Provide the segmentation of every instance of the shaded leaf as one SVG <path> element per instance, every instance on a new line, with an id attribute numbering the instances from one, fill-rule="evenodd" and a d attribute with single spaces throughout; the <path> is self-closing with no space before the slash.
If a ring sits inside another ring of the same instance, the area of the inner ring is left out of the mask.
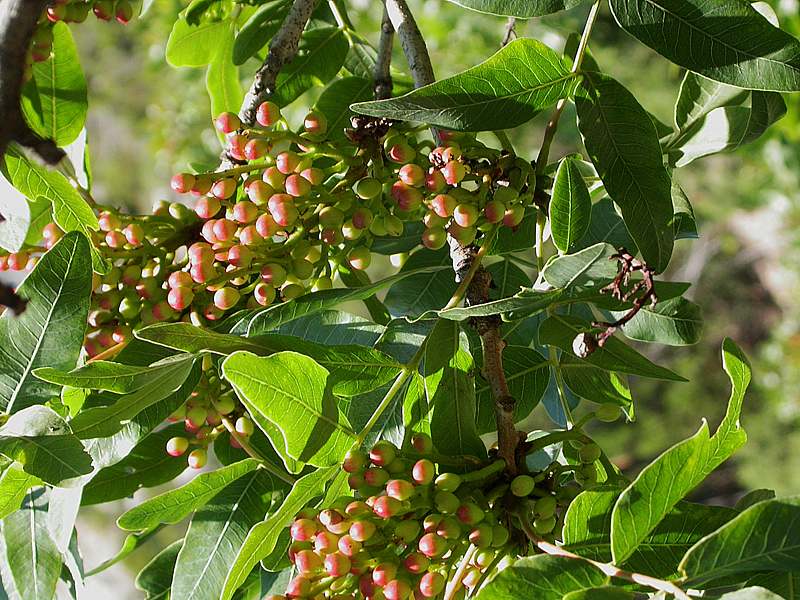
<path id="1" fill-rule="evenodd" d="M 358 77 L 348 77 L 335 80 L 328 85 L 314 104 L 314 109 L 326 117 L 328 125 L 328 139 L 343 143 L 349 143 L 344 133 L 345 128 L 351 127 L 350 119 L 355 114 L 350 108 L 351 104 L 371 99 L 373 85 L 370 79 Z"/>
<path id="2" fill-rule="evenodd" d="M 459 5 L 479 12 L 503 16 L 511 16 L 521 18 L 528 18 L 541 16 L 572 8 L 581 4 L 584 0 L 449 0 Z"/>
<path id="3" fill-rule="evenodd" d="M 27 473 L 22 469 L 16 465 L 12 464 L 4 470 L 0 476 L 0 520 L 19 509 L 30 488 L 42 484 L 40 479 Z"/>
<path id="4" fill-rule="evenodd" d="M 590 196 L 582 175 L 574 161 L 566 157 L 560 163 L 556 174 L 549 209 L 549 214 L 551 221 L 551 234 L 556 247 L 563 252 L 569 252 L 572 246 L 586 234 L 590 222 L 592 206 Z"/>
<path id="5" fill-rule="evenodd" d="M 135 581 L 135 588 L 143 592 L 145 600 L 164 600 L 168 598 L 174 569 L 178 554 L 183 544 L 183 538 L 170 544 L 160 551 L 137 575 Z"/>
<path id="6" fill-rule="evenodd" d="M 627 323 L 621 328 L 628 338 L 640 341 L 653 342 L 667 345 L 678 346 L 690 345 L 698 342 L 703 328 L 703 318 L 700 306 L 682 297 L 661 301 L 655 307 L 647 306 L 641 310 Z M 615 318 L 619 318 L 626 313 L 622 311 L 616 311 L 612 313 Z"/>
<path id="7" fill-rule="evenodd" d="M 410 276 L 394 282 L 387 292 L 384 303 L 394 317 L 417 317 L 429 311 L 443 308 L 457 287 L 452 270 L 452 262 L 446 249 L 433 251 L 421 249 L 412 254 L 397 275 L 409 274 Z M 432 273 L 430 269 L 438 269 Z"/>
<path id="8" fill-rule="evenodd" d="M 278 29 L 288 12 L 289 4 L 288 0 L 271 0 L 262 3 L 249 19 L 243 24 L 236 36 L 233 48 L 232 60 L 235 65 L 242 65 L 251 57 L 257 54 L 267 43 Z"/>

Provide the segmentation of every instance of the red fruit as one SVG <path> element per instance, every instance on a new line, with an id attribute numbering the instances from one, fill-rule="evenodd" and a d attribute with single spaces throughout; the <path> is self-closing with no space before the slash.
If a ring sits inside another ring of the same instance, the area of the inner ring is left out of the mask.
<path id="1" fill-rule="evenodd" d="M 502 221 L 505 226 L 510 227 L 515 227 L 520 224 L 524 217 L 524 206 L 520 205 L 516 205 L 509 208 L 505 211 Z"/>
<path id="2" fill-rule="evenodd" d="M 393 517 L 399 513 L 402 508 L 402 503 L 393 497 L 389 496 L 379 496 L 376 500 L 373 506 L 373 510 L 376 515 L 383 519 L 388 519 Z"/>
<path id="3" fill-rule="evenodd" d="M 170 290 L 167 297 L 167 301 L 170 307 L 177 311 L 182 311 L 190 306 L 194 298 L 194 293 L 190 287 L 175 287 Z"/>
<path id="4" fill-rule="evenodd" d="M 486 523 L 481 523 L 469 533 L 469 542 L 479 548 L 488 548 L 492 543 L 492 526 Z"/>
<path id="5" fill-rule="evenodd" d="M 169 439 L 166 445 L 166 450 L 169 455 L 175 457 L 180 456 L 184 454 L 188 448 L 189 444 L 188 440 L 184 437 L 174 437 Z"/>
<path id="6" fill-rule="evenodd" d="M 207 451 L 202 448 L 198 448 L 189 453 L 187 460 L 189 467 L 195 469 L 200 469 L 204 467 L 207 461 Z"/>
<path id="7" fill-rule="evenodd" d="M 446 540 L 434 533 L 426 533 L 419 539 L 418 547 L 420 552 L 429 558 L 432 558 L 440 556 L 445 553 L 448 547 Z"/>
<path id="8" fill-rule="evenodd" d="M 409 554 L 404 561 L 405 568 L 412 573 L 417 574 L 425 572 L 430 564 L 430 559 L 420 552 L 414 552 Z"/>
<path id="9" fill-rule="evenodd" d="M 272 238 L 280 229 L 280 227 L 270 213 L 264 213 L 260 215 L 256 221 L 255 228 L 258 234 L 264 238 Z"/>
<path id="10" fill-rule="evenodd" d="M 124 228 L 122 232 L 126 239 L 127 243 L 131 244 L 132 246 L 137 247 L 143 243 L 145 236 L 143 228 L 137 224 L 131 224 Z"/>
<path id="11" fill-rule="evenodd" d="M 238 134 L 232 134 L 227 137 L 228 154 L 235 159 L 243 161 L 246 160 L 244 149 L 248 140 L 245 136 Z"/>
<path id="12" fill-rule="evenodd" d="M 447 229 L 448 234 L 452 236 L 462 246 L 468 246 L 474 242 L 477 234 L 476 227 L 462 227 L 455 223 L 451 223 Z"/>
<path id="13" fill-rule="evenodd" d="M 397 457 L 397 448 L 388 441 L 383 440 L 376 443 L 371 449 L 369 453 L 369 457 L 373 464 L 380 466 L 385 466 L 392 462 Z"/>
<path id="14" fill-rule="evenodd" d="M 399 179 L 408 186 L 419 187 L 425 183 L 426 175 L 423 169 L 418 165 L 412 163 L 404 165 L 399 171 L 398 174 Z"/>
<path id="15" fill-rule="evenodd" d="M 299 218 L 299 212 L 292 201 L 274 201 L 272 200 L 279 196 L 287 196 L 282 194 L 276 194 L 271 197 L 269 210 L 272 217 L 277 224 L 283 227 L 289 227 Z"/>
<path id="16" fill-rule="evenodd" d="M 365 246 L 360 246 L 352 250 L 348 256 L 347 260 L 351 267 L 356 270 L 364 270 L 369 267 L 371 260 L 371 251 Z"/>
<path id="17" fill-rule="evenodd" d="M 472 227 L 477 221 L 479 213 L 478 209 L 475 205 L 463 203 L 456 206 L 453 213 L 453 218 L 456 223 L 462 227 Z"/>
<path id="18" fill-rule="evenodd" d="M 252 139 L 245 144 L 243 152 L 247 160 L 256 160 L 266 155 L 271 149 L 271 144 L 265 139 L 258 138 L 256 139 Z"/>
<path id="19" fill-rule="evenodd" d="M 338 547 L 338 536 L 328 531 L 319 531 L 314 537 L 314 548 L 316 552 L 323 554 L 329 554 L 335 552 Z"/>
<path id="20" fill-rule="evenodd" d="M 311 588 L 311 581 L 301 576 L 297 576 L 291 580 L 287 586 L 286 595 L 290 598 L 304 598 L 309 595 Z"/>
<path id="21" fill-rule="evenodd" d="M 365 229 L 369 227 L 373 219 L 373 214 L 371 210 L 365 207 L 359 207 L 354 212 L 351 219 L 353 226 L 357 229 Z"/>
<path id="22" fill-rule="evenodd" d="M 452 517 L 444 517 L 436 528 L 436 533 L 445 539 L 450 540 L 459 540 L 462 534 L 461 527 L 456 519 Z"/>
<path id="23" fill-rule="evenodd" d="M 127 240 L 123 234 L 119 231 L 113 230 L 115 231 L 108 231 L 105 236 L 105 241 L 107 245 L 111 248 L 122 248 L 127 242 Z"/>
<path id="24" fill-rule="evenodd" d="M 209 219 L 215 216 L 219 211 L 221 207 L 221 203 L 217 198 L 205 196 L 198 200 L 195 206 L 195 211 L 198 216 L 203 219 Z"/>
<path id="25" fill-rule="evenodd" d="M 435 474 L 435 466 L 429 459 L 422 459 L 417 461 L 412 468 L 412 477 L 417 484 L 422 485 L 427 485 L 433 481 Z"/>
<path id="26" fill-rule="evenodd" d="M 447 186 L 445 179 L 441 172 L 437 169 L 432 169 L 425 177 L 425 189 L 430 192 L 435 193 L 442 192 Z"/>
<path id="27" fill-rule="evenodd" d="M 466 502 L 460 506 L 456 512 L 456 515 L 461 522 L 468 525 L 474 525 L 482 521 L 485 515 L 484 511 L 477 505 L 471 502 Z"/>
<path id="28" fill-rule="evenodd" d="M 397 181 L 392 186 L 391 193 L 398 207 L 404 211 L 409 211 L 414 209 L 421 205 L 422 201 L 422 194 L 418 189 L 411 187 L 402 181 Z"/>
<path id="29" fill-rule="evenodd" d="M 430 436 L 424 433 L 414 433 L 410 440 L 411 446 L 418 452 L 422 454 L 426 454 L 433 451 L 433 442 Z"/>
<path id="30" fill-rule="evenodd" d="M 359 542 L 365 542 L 372 538 L 376 531 L 376 525 L 370 521 L 356 521 L 351 526 L 349 530 L 349 535 L 355 540 Z"/>
<path id="31" fill-rule="evenodd" d="M 188 252 L 188 256 L 191 263 L 196 264 L 209 264 L 213 262 L 214 253 L 211 247 L 209 244 L 202 242 L 196 242 L 189 247 Z"/>
<path id="32" fill-rule="evenodd" d="M 286 191 L 290 196 L 297 197 L 302 197 L 307 195 L 311 190 L 311 186 L 310 182 L 299 174 L 290 174 L 285 181 L 285 187 Z"/>
<path id="33" fill-rule="evenodd" d="M 421 241 L 424 246 L 432 250 L 437 250 L 443 247 L 447 240 L 447 232 L 441 227 L 434 227 L 424 230 L 421 236 Z"/>
<path id="34" fill-rule="evenodd" d="M 367 456 L 361 450 L 351 450 L 347 452 L 343 461 L 343 470 L 349 473 L 354 473 L 363 470 L 367 462 Z"/>
<path id="35" fill-rule="evenodd" d="M 418 588 L 424 598 L 432 598 L 440 594 L 444 589 L 446 582 L 445 577 L 439 573 L 435 572 L 428 572 L 423 575 L 419 583 Z"/>
<path id="36" fill-rule="evenodd" d="M 256 121 L 261 125 L 265 127 L 271 126 L 281 119 L 281 113 L 278 105 L 267 100 L 258 106 L 256 114 Z"/>
<path id="37" fill-rule="evenodd" d="M 240 293 L 236 288 L 228 287 L 223 287 L 215 292 L 214 297 L 214 305 L 219 309 L 224 311 L 234 307 L 238 302 L 240 298 Z"/>
<path id="38" fill-rule="evenodd" d="M 383 562 L 375 566 L 372 573 L 372 580 L 374 584 L 381 587 L 385 586 L 396 577 L 398 569 L 397 565 L 393 563 Z"/>
<path id="39" fill-rule="evenodd" d="M 214 121 L 215 127 L 220 133 L 226 134 L 231 133 L 239 129 L 242 124 L 237 114 L 226 112 L 219 115 Z"/>
<path id="40" fill-rule="evenodd" d="M 307 132 L 320 135 L 326 133 L 327 129 L 327 120 L 324 114 L 315 111 L 311 111 L 304 117 L 304 127 Z"/>
<path id="41" fill-rule="evenodd" d="M 449 161 L 441 170 L 442 174 L 447 184 L 455 186 L 460 183 L 464 178 L 467 171 L 462 163 L 455 161 Z"/>
<path id="42" fill-rule="evenodd" d="M 243 224 L 252 222 L 258 217 L 258 208 L 254 203 L 247 201 L 238 201 L 233 207 L 233 218 L 238 222 Z"/>
<path id="43" fill-rule="evenodd" d="M 246 246 L 242 245 L 235 245 L 228 250 L 227 256 L 227 260 L 230 264 L 240 268 L 246 268 L 251 264 L 253 257 L 253 251 Z"/>
<path id="44" fill-rule="evenodd" d="M 214 235 L 218 241 L 227 241 L 233 239 L 234 236 L 238 228 L 236 222 L 224 218 L 216 220 L 213 226 L 213 231 Z"/>
<path id="45" fill-rule="evenodd" d="M 386 491 L 389 497 L 393 498 L 399 501 L 404 501 L 410 499 L 415 493 L 415 487 L 409 482 L 404 480 L 396 479 L 394 480 L 390 480 L 386 485 Z"/>
<path id="46" fill-rule="evenodd" d="M 250 200 L 256 204 L 261 205 L 265 204 L 268 200 L 275 192 L 272 186 L 260 180 L 256 180 L 247 187 L 247 194 Z"/>
<path id="47" fill-rule="evenodd" d="M 406 600 L 411 593 L 411 587 L 407 582 L 395 579 L 387 583 L 383 590 L 386 600 Z"/>
<path id="48" fill-rule="evenodd" d="M 414 158 L 416 151 L 411 146 L 404 142 L 400 142 L 391 146 L 387 152 L 388 157 L 394 162 L 399 163 L 408 163 Z"/>
<path id="49" fill-rule="evenodd" d="M 230 198 L 235 194 L 237 186 L 237 180 L 230 178 L 224 178 L 216 181 L 213 185 L 211 191 L 214 196 L 222 200 Z"/>
<path id="50" fill-rule="evenodd" d="M 239 233 L 239 239 L 241 243 L 247 246 L 255 245 L 262 241 L 263 239 L 257 230 L 255 226 L 251 225 L 243 228 Z"/>
<path id="51" fill-rule="evenodd" d="M 275 300 L 276 294 L 275 288 L 268 284 L 262 282 L 257 284 L 253 291 L 253 296 L 258 304 L 262 306 L 268 306 Z"/>
<path id="52" fill-rule="evenodd" d="M 345 512 L 348 516 L 355 517 L 360 516 L 371 515 L 372 511 L 370 507 L 364 502 L 356 500 L 349 503 L 345 508 Z"/>
<path id="53" fill-rule="evenodd" d="M 174 175 L 171 179 L 170 185 L 173 190 L 178 193 L 188 193 L 194 187 L 196 179 L 194 175 L 189 173 L 182 173 Z"/>
<path id="54" fill-rule="evenodd" d="M 348 574 L 351 568 L 351 562 L 348 556 L 339 552 L 334 552 L 326 556 L 324 560 L 324 569 L 331 577 L 342 577 Z"/>
<path id="55" fill-rule="evenodd" d="M 201 196 L 207 194 L 210 190 L 213 184 L 213 180 L 210 176 L 206 175 L 199 175 L 195 177 L 194 184 L 189 191 L 196 196 Z"/>
<path id="56" fill-rule="evenodd" d="M 67 11 L 66 6 L 62 5 L 55 5 L 47 8 L 47 17 L 49 21 L 54 23 L 65 19 Z"/>
<path id="57" fill-rule="evenodd" d="M 314 573 L 322 568 L 323 564 L 322 558 L 313 551 L 311 550 L 301 550 L 295 554 L 294 564 L 300 573 L 305 575 Z"/>
<path id="58" fill-rule="evenodd" d="M 339 551 L 346 556 L 351 557 L 355 556 L 362 549 L 363 545 L 362 543 L 355 540 L 348 533 L 339 539 L 338 546 Z"/>
<path id="59" fill-rule="evenodd" d="M 338 511 L 331 509 L 326 509 L 321 511 L 318 518 L 321 524 L 326 527 L 330 525 L 334 525 L 343 521 L 344 517 Z"/>
<path id="60" fill-rule="evenodd" d="M 286 280 L 287 272 L 280 264 L 271 263 L 263 266 L 260 272 L 260 274 L 262 281 L 277 287 L 281 286 Z"/>
<path id="61" fill-rule="evenodd" d="M 434 212 L 434 213 L 440 217 L 445 218 L 452 216 L 455 209 L 458 204 L 456 199 L 452 196 L 448 194 L 439 194 L 431 200 L 431 208 Z"/>
<path id="62" fill-rule="evenodd" d="M 484 208 L 484 215 L 490 223 L 497 223 L 504 219 L 503 218 L 506 210 L 505 204 L 498 200 L 490 200 Z"/>
<path id="63" fill-rule="evenodd" d="M 325 173 L 321 169 L 313 167 L 302 170 L 300 175 L 310 183 L 315 186 L 321 185 L 325 179 Z"/>
<path id="64" fill-rule="evenodd" d="M 279 171 L 277 167 L 273 166 L 267 168 L 262 175 L 262 180 L 277 190 L 283 188 L 286 176 Z"/>
<path id="65" fill-rule="evenodd" d="M 380 487 L 386 484 L 389 479 L 389 475 L 383 468 L 370 467 L 363 473 L 364 479 L 367 485 L 376 487 Z"/>
<path id="66" fill-rule="evenodd" d="M 134 10 L 129 0 L 119 0 L 116 6 L 115 17 L 118 23 L 125 25 L 130 22 L 134 14 Z"/>
<path id="67" fill-rule="evenodd" d="M 104 212 L 99 215 L 98 220 L 100 230 L 106 232 L 114 230 L 120 227 L 121 225 L 120 219 L 115 215 L 108 212 Z"/>
<path id="68" fill-rule="evenodd" d="M 301 160 L 297 154 L 291 151 L 285 151 L 277 155 L 276 160 L 276 167 L 279 172 L 285 175 L 288 175 L 294 172 L 299 165 Z"/>

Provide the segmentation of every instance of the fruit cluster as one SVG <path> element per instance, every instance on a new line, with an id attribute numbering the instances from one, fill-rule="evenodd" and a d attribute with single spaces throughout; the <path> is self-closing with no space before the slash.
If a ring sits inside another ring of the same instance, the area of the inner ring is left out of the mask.
<path id="1" fill-rule="evenodd" d="M 58 22 L 75 23 L 80 23 L 86 20 L 91 11 L 99 20 L 109 21 L 114 19 L 122 24 L 126 24 L 134 17 L 136 1 L 126 0 L 54 0 L 43 12 L 39 19 L 29 52 L 29 64 L 36 62 L 43 62 L 50 58 L 53 41 L 53 25 Z"/>
<path id="2" fill-rule="evenodd" d="M 515 527 L 514 517 L 520 510 L 529 513 L 537 534 L 551 538 L 557 526 L 557 511 L 573 494 L 559 492 L 550 469 L 535 475 L 519 475 L 509 480 L 503 461 L 496 461 L 480 469 L 460 475 L 432 462 L 433 443 L 427 434 L 413 434 L 409 452 L 401 452 L 388 441 L 380 441 L 366 453 L 356 450 L 349 452 L 342 465 L 355 496 L 340 498 L 324 509 L 305 508 L 290 525 L 292 543 L 288 554 L 298 573 L 283 595 L 270 596 L 270 600 L 285 600 L 289 598 L 395 600 L 438 598 L 448 588 L 474 591 L 494 573 L 499 564 L 524 548 L 525 540 Z"/>

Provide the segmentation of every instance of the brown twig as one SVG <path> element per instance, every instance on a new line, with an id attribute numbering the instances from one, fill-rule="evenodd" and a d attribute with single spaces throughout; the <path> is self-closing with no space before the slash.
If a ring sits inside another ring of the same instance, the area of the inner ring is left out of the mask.
<path id="1" fill-rule="evenodd" d="M 272 38 L 266 60 L 256 74 L 253 82 L 245 98 L 239 115 L 243 123 L 250 125 L 255 123 L 256 112 L 259 105 L 274 93 L 277 78 L 281 69 L 295 58 L 299 48 L 300 39 L 318 0 L 295 0 L 278 32 Z"/>
<path id="2" fill-rule="evenodd" d="M 613 322 L 598 321 L 593 323 L 593 327 L 606 329 L 596 337 L 597 345 L 602 347 L 618 328 L 623 326 L 635 317 L 649 302 L 652 307 L 656 305 L 658 300 L 655 290 L 654 271 L 645 263 L 636 258 L 625 249 L 621 248 L 618 253 L 610 257 L 620 262 L 619 270 L 613 281 L 601 290 L 601 293 L 606 293 L 618 300 L 626 302 L 633 298 L 632 307 L 619 319 Z M 631 288 L 626 290 L 630 282 L 630 276 L 636 272 L 642 273 L 642 280 L 635 283 Z M 643 290 L 642 295 L 638 295 Z"/>
<path id="3" fill-rule="evenodd" d="M 390 67 L 391 67 L 392 50 L 395 30 L 386 8 L 384 6 L 381 28 L 381 32 L 378 45 L 376 63 L 374 71 L 374 96 L 376 100 L 385 99 L 391 97 L 393 86 Z"/>
<path id="4" fill-rule="evenodd" d="M 547 554 L 586 562 L 591 564 L 607 576 L 619 578 L 653 589 L 667 593 L 681 600 L 690 600 L 688 594 L 674 583 L 638 573 L 627 571 L 609 563 L 604 563 L 586 558 L 575 554 L 553 543 L 547 541 L 536 534 L 525 515 L 518 515 L 522 528 L 526 535 L 537 548 Z"/>
<path id="5" fill-rule="evenodd" d="M 30 129 L 23 116 L 20 103 L 28 52 L 38 19 L 49 2 L 45 0 L 0 0 L 0 116 L 0 157 L 4 155 L 10 142 L 15 142 L 33 151 L 42 162 L 53 165 L 58 164 L 66 154 L 52 140 L 42 139 Z"/>
<path id="6" fill-rule="evenodd" d="M 4 306 L 11 310 L 15 315 L 19 315 L 25 311 L 27 305 L 27 301 L 21 297 L 15 292 L 14 288 L 4 283 L 0 283 L 0 306 Z"/>
<path id="7" fill-rule="evenodd" d="M 505 46 L 517 37 L 515 28 L 517 22 L 515 17 L 509 17 L 504 28 L 504 33 L 501 45 Z"/>

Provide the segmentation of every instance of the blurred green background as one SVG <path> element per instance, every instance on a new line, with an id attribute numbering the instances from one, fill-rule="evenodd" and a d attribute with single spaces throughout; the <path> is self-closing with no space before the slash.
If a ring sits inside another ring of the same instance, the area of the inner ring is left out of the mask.
<path id="1" fill-rule="evenodd" d="M 695 208 L 701 239 L 680 242 L 667 278 L 695 282 L 689 296 L 704 308 L 707 326 L 701 343 L 690 348 L 642 347 L 642 351 L 690 379 L 685 385 L 632 381 L 638 419 L 636 424 L 605 426 L 594 431 L 617 463 L 633 471 L 672 444 L 694 433 L 705 415 L 714 426 L 723 414 L 728 394 L 727 380 L 721 369 L 719 347 L 725 335 L 743 345 L 754 365 L 754 381 L 742 415 L 749 438 L 748 445 L 696 492 L 695 499 L 731 504 L 745 489 L 767 487 L 785 495 L 800 492 L 800 312 L 796 299 L 800 293 L 800 96 L 786 96 L 789 114 L 756 143 L 736 152 L 699 160 L 676 174 Z M 90 21 L 74 29 L 90 88 L 89 139 L 97 200 L 143 212 L 155 201 L 168 197 L 168 178 L 192 162 L 212 163 L 220 151 L 211 123 L 203 69 L 172 69 L 164 60 L 165 45 L 175 16 L 187 3 L 176 0 L 157 0 L 143 18 L 123 27 Z M 681 71 L 620 31 L 604 6 L 589 48 L 600 65 L 629 87 L 645 107 L 663 121 L 672 122 L 672 109 L 682 76 Z M 507 20 L 467 11 L 444 0 L 415 0 L 411 3 L 430 48 L 437 77 L 444 77 L 482 61 L 499 48 Z M 113 513 L 94 509 L 81 519 L 82 543 L 89 567 L 116 550 L 123 537 L 112 524 Z M 568 34 L 582 28 L 589 5 L 568 12 L 516 24 L 517 35 L 535 37 L 560 50 Z M 130 587 L 131 572 L 156 548 L 153 544 L 139 555 L 89 581 L 92 592 L 113 591 L 115 597 L 138 597 Z M 373 0 L 348 1 L 357 28 L 376 42 L 382 3 Z M 543 129 L 542 117 L 510 133 L 519 154 L 535 158 Z M 551 159 L 576 150 L 579 139 L 571 112 L 564 115 Z M 800 29 L 796 0 L 772 2 L 785 28 L 797 35 Z M 245 88 L 258 64 L 253 60 L 239 69 Z M 296 102 L 298 116 L 313 97 Z M 403 69 L 403 58 L 397 51 L 394 64 Z"/>

